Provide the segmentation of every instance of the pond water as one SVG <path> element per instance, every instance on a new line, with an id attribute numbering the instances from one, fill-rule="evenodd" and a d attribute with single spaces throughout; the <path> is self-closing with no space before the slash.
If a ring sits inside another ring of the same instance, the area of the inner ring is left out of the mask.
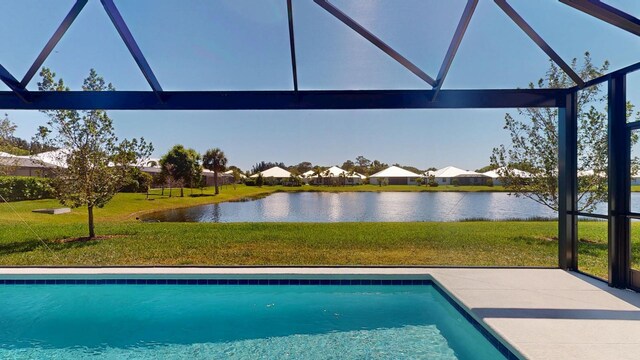
<path id="1" fill-rule="evenodd" d="M 425 221 L 456 221 L 475 218 L 496 220 L 521 219 L 536 217 L 553 218 L 557 216 L 555 212 L 527 198 L 517 198 L 506 193 L 476 192 L 425 192 L 421 193 L 415 192 L 360 192 L 326 193 L 300 192 L 302 193 L 276 193 L 260 199 L 204 205 L 183 209 L 176 209 L 149 214 L 143 217 L 142 221 L 181 222 L 402 222 Z M 602 204 L 596 212 L 606 214 L 606 204 Z M 640 201 L 632 201 L 632 204 L 640 205 Z M 631 199 L 638 197 L 634 192 Z"/>

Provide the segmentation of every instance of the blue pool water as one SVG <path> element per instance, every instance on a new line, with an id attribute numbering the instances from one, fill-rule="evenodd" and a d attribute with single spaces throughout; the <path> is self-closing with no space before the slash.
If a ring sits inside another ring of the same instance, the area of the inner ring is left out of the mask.
<path id="1" fill-rule="evenodd" d="M 75 359 L 94 358 L 119 359 L 413 359 L 505 359 L 504 355 L 432 285 L 281 286 L 238 285 L 195 286 L 173 285 L 30 285 L 0 286 L 0 358 L 23 359 Z"/>

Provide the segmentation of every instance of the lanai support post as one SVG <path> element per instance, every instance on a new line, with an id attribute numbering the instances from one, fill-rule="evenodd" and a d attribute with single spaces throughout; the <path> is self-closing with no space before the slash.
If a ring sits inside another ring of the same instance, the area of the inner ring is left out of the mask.
<path id="1" fill-rule="evenodd" d="M 577 251 L 577 217 L 576 213 L 577 207 L 577 124 L 577 93 L 573 91 L 566 95 L 565 107 L 559 107 L 558 132 L 559 137 L 558 166 L 558 182 L 559 204 L 558 221 L 559 227 L 558 231 L 559 245 L 559 268 L 567 270 L 578 270 Z"/>
<path id="2" fill-rule="evenodd" d="M 609 205 L 608 216 L 609 270 L 608 282 L 611 287 L 624 288 L 629 285 L 630 243 L 630 221 L 627 216 L 630 210 L 630 133 L 627 129 L 626 122 L 626 93 L 625 74 L 610 78 L 608 82 L 608 149 L 609 153 L 608 182 L 608 201 Z"/>

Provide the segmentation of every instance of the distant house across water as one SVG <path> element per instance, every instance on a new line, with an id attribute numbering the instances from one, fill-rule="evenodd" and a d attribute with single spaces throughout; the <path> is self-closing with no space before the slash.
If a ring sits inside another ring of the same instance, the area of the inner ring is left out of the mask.
<path id="1" fill-rule="evenodd" d="M 416 185 L 417 183 L 416 178 L 422 178 L 423 176 L 404 169 L 396 166 L 392 166 L 388 168 L 370 176 L 369 179 L 370 183 L 375 185 L 379 184 L 386 179 L 389 185 Z"/>

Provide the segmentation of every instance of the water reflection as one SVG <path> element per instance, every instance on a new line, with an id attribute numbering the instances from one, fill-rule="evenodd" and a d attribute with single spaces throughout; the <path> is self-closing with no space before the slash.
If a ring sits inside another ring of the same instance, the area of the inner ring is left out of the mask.
<path id="1" fill-rule="evenodd" d="M 277 193 L 257 200 L 206 205 L 183 209 L 177 209 L 146 215 L 143 220 L 202 222 L 393 222 L 416 221 L 455 221 L 473 218 L 500 220 L 518 218 L 545 217 L 556 217 L 556 213 L 548 208 L 529 199 L 510 196 L 506 193 L 463 193 L 447 192 L 425 193 L 395 192 L 364 192 L 360 193 Z M 634 211 L 640 210 L 640 201 L 634 201 L 632 207 Z M 596 212 L 606 214 L 606 204 L 602 204 Z M 640 193 L 632 193 L 632 199 L 640 197 Z"/>

